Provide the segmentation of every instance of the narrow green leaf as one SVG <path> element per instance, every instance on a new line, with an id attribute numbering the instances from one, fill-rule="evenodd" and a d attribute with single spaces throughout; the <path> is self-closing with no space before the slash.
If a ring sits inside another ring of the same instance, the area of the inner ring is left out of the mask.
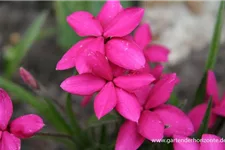
<path id="1" fill-rule="evenodd" d="M 103 5 L 104 5 L 105 1 L 88 1 L 88 5 L 87 3 L 85 4 L 89 6 L 88 7 L 88 10 L 86 6 L 85 10 L 90 12 L 95 16 L 97 16 Z M 132 1 L 121 1 L 122 6 L 125 8 L 132 6 L 133 6 L 134 2 Z"/>
<path id="2" fill-rule="evenodd" d="M 179 100 L 178 99 L 178 98 L 174 92 L 171 94 L 171 96 L 168 102 L 170 104 L 178 107 L 180 104 Z"/>
<path id="3" fill-rule="evenodd" d="M 35 134 L 33 138 L 34 138 L 45 141 L 48 140 L 55 140 L 53 141 L 58 142 L 64 144 L 67 149 L 70 150 L 79 150 L 76 146 L 74 142 L 75 141 L 70 140 L 72 139 L 66 138 L 68 139 L 57 136 L 50 136 L 46 135 L 46 137 L 44 134 L 44 136 L 40 134 Z"/>
<path id="4" fill-rule="evenodd" d="M 81 129 L 78 122 L 77 121 L 74 113 L 72 108 L 73 104 L 72 106 L 71 94 L 67 94 L 66 103 L 66 108 L 67 114 L 69 118 L 72 130 L 73 130 L 73 134 L 76 135 L 80 135 L 81 131 Z"/>
<path id="5" fill-rule="evenodd" d="M 87 124 L 87 128 L 95 127 L 99 127 L 103 125 L 110 124 L 118 122 L 120 118 L 115 114 L 113 113 L 111 113 L 105 116 L 99 120 L 98 119 L 96 116 L 97 115 L 92 115 L 88 120 Z"/>
<path id="6" fill-rule="evenodd" d="M 211 69 L 211 70 L 214 69 L 215 64 L 216 62 L 219 49 L 221 36 L 222 30 L 223 25 L 225 16 L 225 1 L 221 1 L 220 4 L 217 16 L 217 20 L 214 29 L 214 31 L 210 47 L 210 49 L 207 61 L 206 60 L 206 64 L 204 74 L 200 84 L 196 92 L 195 99 L 193 104 L 194 106 L 203 102 L 205 94 L 205 89 L 206 81 L 207 71 Z"/>
<path id="7" fill-rule="evenodd" d="M 203 134 L 208 132 L 208 127 L 211 111 L 212 106 L 212 102 L 211 97 L 208 103 L 207 110 L 206 111 L 203 119 L 199 129 L 196 135 L 196 138 L 200 139 L 202 135 Z"/>
<path id="8" fill-rule="evenodd" d="M 103 124 L 101 127 L 100 141 L 100 144 L 104 144 L 102 145 L 106 144 L 107 140 L 107 126 Z"/>
<path id="9" fill-rule="evenodd" d="M 34 96 L 29 92 L 23 88 L 16 84 L 4 78 L 0 77 L 0 87 L 1 87 L 17 98 L 17 99 L 26 103 L 32 106 L 40 115 L 44 117 L 58 130 L 62 132 L 69 133 L 71 133 L 71 131 L 65 121 L 56 109 L 49 101 L 49 100 L 44 101 L 35 96 Z"/>
<path id="10" fill-rule="evenodd" d="M 7 52 L 5 60 L 7 61 L 5 73 L 5 77 L 10 78 L 17 69 L 18 65 L 20 65 L 21 62 L 24 57 L 35 41 L 38 37 L 41 31 L 41 28 L 45 21 L 48 13 L 45 11 L 44 11 L 36 18 L 27 30 L 24 35 L 22 40 L 15 46 L 7 50 Z"/>
<path id="11" fill-rule="evenodd" d="M 56 1 L 55 0 L 54 5 L 56 16 L 58 33 L 58 43 L 61 47 L 61 48 L 65 49 L 65 51 L 67 50 L 80 39 L 80 37 L 76 35 L 76 34 L 68 24 L 66 20 L 66 17 L 73 12 L 77 11 L 78 10 L 83 10 L 84 5 L 83 3 L 85 2 L 71 1 Z"/>
<path id="12" fill-rule="evenodd" d="M 56 108 L 52 101 L 53 100 L 45 99 L 44 99 L 46 102 L 48 106 L 47 113 L 51 113 L 48 115 L 52 115 L 50 116 L 53 117 L 55 121 L 54 120 L 55 124 L 54 122 L 56 129 L 57 129 L 68 134 L 72 135 L 72 129 L 70 127 L 59 112 Z"/>

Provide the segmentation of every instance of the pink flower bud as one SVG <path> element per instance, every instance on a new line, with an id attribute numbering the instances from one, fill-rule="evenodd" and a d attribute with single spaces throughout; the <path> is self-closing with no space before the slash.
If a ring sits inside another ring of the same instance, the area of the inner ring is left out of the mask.
<path id="1" fill-rule="evenodd" d="M 21 67 L 20 68 L 20 75 L 23 80 L 25 84 L 29 85 L 31 88 L 35 89 L 39 89 L 39 86 L 36 80 L 30 73 L 31 72 L 28 72 L 25 68 Z"/>

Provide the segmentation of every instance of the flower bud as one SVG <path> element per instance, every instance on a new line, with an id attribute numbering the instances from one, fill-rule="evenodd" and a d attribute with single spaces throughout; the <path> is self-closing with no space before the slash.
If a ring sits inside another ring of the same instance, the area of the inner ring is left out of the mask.
<path id="1" fill-rule="evenodd" d="M 24 82 L 26 84 L 32 88 L 33 89 L 39 89 L 39 86 L 36 80 L 31 74 L 31 73 L 26 70 L 25 68 L 21 67 L 20 66 L 20 70 L 18 71 L 20 71 L 20 75 Z"/>

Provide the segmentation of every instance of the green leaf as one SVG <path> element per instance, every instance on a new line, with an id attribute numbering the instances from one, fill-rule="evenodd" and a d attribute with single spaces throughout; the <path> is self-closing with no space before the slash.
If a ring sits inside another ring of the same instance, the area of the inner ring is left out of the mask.
<path id="1" fill-rule="evenodd" d="M 44 101 L 35 96 L 34 96 L 23 88 L 16 84 L 4 78 L 0 77 L 0 87 L 1 87 L 17 98 L 19 100 L 30 105 L 42 116 L 46 118 L 58 131 L 67 133 L 71 133 L 69 126 L 68 126 L 63 118 L 56 109 L 55 107 L 50 100 L 44 99 L 47 101 Z"/>
<path id="2" fill-rule="evenodd" d="M 73 134 L 76 135 L 80 135 L 81 131 L 81 129 L 77 121 L 74 113 L 72 108 L 73 104 L 72 106 L 71 94 L 67 94 L 66 103 L 66 108 L 67 114 L 69 118 L 72 130 L 73 130 Z"/>
<path id="3" fill-rule="evenodd" d="M 58 43 L 61 47 L 61 48 L 65 49 L 65 51 L 67 50 L 80 39 L 80 37 L 76 35 L 74 31 L 72 29 L 68 24 L 65 18 L 73 12 L 79 10 L 83 10 L 85 6 L 85 2 L 81 1 L 55 1 L 54 4 L 56 16 L 57 21 L 58 35 Z"/>
<path id="4" fill-rule="evenodd" d="M 103 125 L 110 124 L 118 122 L 120 118 L 115 114 L 113 113 L 111 113 L 105 116 L 99 120 L 98 119 L 96 116 L 97 115 L 92 115 L 88 120 L 87 124 L 87 128 L 96 127 L 102 126 Z"/>
<path id="5" fill-rule="evenodd" d="M 206 111 L 203 119 L 199 129 L 196 135 L 196 138 L 200 139 L 202 135 L 202 134 L 207 133 L 208 129 L 208 127 L 211 111 L 212 106 L 212 102 L 211 97 L 208 103 L 207 110 Z"/>
<path id="6" fill-rule="evenodd" d="M 89 3 L 89 9 L 85 9 L 85 10 L 90 12 L 95 16 L 97 16 L 103 5 L 104 5 L 105 1 L 88 1 Z M 128 7 L 133 6 L 134 2 L 132 1 L 121 1 L 121 3 L 124 8 Z"/>
<path id="7" fill-rule="evenodd" d="M 210 70 L 214 69 L 215 64 L 216 62 L 219 49 L 221 36 L 222 30 L 223 25 L 225 16 L 225 1 L 221 1 L 220 4 L 217 16 L 217 20 L 215 25 L 214 30 L 213 36 L 211 42 L 209 54 L 206 63 L 204 74 L 200 84 L 196 92 L 195 99 L 193 105 L 194 106 L 199 104 L 203 102 L 205 94 L 205 90 L 206 82 L 207 71 Z"/>
<path id="8" fill-rule="evenodd" d="M 5 60 L 7 61 L 5 73 L 5 77 L 10 78 L 12 78 L 11 77 L 16 70 L 17 72 L 17 68 L 20 64 L 22 60 L 35 41 L 38 37 L 41 31 L 41 28 L 45 21 L 48 13 L 45 11 L 44 11 L 37 17 L 29 27 L 25 33 L 22 40 L 15 46 L 11 48 L 8 49 L 7 52 Z"/>
<path id="9" fill-rule="evenodd" d="M 178 107 L 180 104 L 180 102 L 178 98 L 174 92 L 171 94 L 171 96 L 168 102 L 170 104 Z"/>

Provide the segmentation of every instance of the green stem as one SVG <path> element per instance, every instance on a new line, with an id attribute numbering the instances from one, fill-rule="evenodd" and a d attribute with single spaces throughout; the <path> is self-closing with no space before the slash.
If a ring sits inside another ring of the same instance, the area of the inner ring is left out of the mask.
<path id="1" fill-rule="evenodd" d="M 76 119 L 75 115 L 73 111 L 72 105 L 71 94 L 67 94 L 66 103 L 66 108 L 67 114 L 69 118 L 72 128 L 73 132 L 73 134 L 77 134 L 80 135 L 81 128 L 80 127 Z"/>
<path id="2" fill-rule="evenodd" d="M 73 140 L 72 136 L 66 134 L 56 133 L 48 133 L 40 132 L 35 134 L 37 135 L 35 136 L 41 136 L 50 137 L 61 138 L 65 138 L 70 140 L 73 141 Z"/>
<path id="3" fill-rule="evenodd" d="M 107 139 L 107 129 L 106 125 L 102 125 L 101 130 L 100 143 L 101 144 L 105 144 L 106 140 L 107 141 L 106 137 Z"/>
<path id="4" fill-rule="evenodd" d="M 212 70 L 214 67 L 217 59 L 220 43 L 221 36 L 224 19 L 225 9 L 225 1 L 221 1 L 220 4 L 217 16 L 216 24 L 215 25 L 213 35 L 211 42 L 210 49 L 206 63 L 205 69 L 204 72 L 203 77 L 199 86 L 195 94 L 195 99 L 193 102 L 193 106 L 195 106 L 203 102 L 205 95 L 205 89 L 207 76 L 207 72 L 208 70 Z"/>
<path id="5" fill-rule="evenodd" d="M 204 117 L 201 124 L 199 129 L 196 135 L 196 138 L 200 139 L 202 135 L 203 134 L 208 132 L 208 129 L 209 119 L 211 115 L 212 104 L 212 100 L 211 97 L 208 103 L 207 109 L 204 115 Z"/>

